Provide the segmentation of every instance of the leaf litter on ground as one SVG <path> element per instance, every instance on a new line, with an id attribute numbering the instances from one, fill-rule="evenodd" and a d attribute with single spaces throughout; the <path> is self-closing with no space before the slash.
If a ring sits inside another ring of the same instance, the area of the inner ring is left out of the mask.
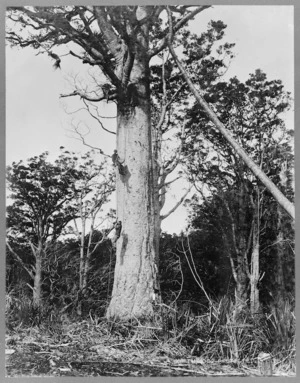
<path id="1" fill-rule="evenodd" d="M 138 336 L 132 335 L 125 337 L 118 333 L 110 333 L 104 323 L 96 323 L 84 321 L 65 324 L 59 328 L 49 328 L 45 326 L 25 328 L 19 328 L 15 331 L 8 331 L 6 335 L 6 349 L 10 350 L 6 355 L 6 373 L 7 377 L 28 376 L 161 376 L 260 376 L 257 367 L 253 361 L 249 363 L 229 360 L 208 360 L 191 354 L 190 350 L 181 344 L 170 339 L 163 341 L 157 338 L 151 339 L 145 339 L 139 334 Z M 275 370 L 273 376 L 295 376 L 292 371 Z"/>

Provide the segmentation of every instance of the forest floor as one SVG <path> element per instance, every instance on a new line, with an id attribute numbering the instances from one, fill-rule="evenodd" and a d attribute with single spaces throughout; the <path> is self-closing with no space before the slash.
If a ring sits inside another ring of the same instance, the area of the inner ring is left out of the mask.
<path id="1" fill-rule="evenodd" d="M 164 341 L 145 337 L 138 333 L 130 337 L 103 331 L 104 326 L 86 321 L 65 324 L 56 328 L 42 327 L 16 328 L 12 330 L 8 330 L 6 336 L 6 377 L 47 377 L 64 376 L 83 377 L 106 376 L 157 377 L 178 376 L 261 376 L 257 367 L 257 361 L 208 360 L 198 356 L 192 356 L 189 350 L 171 338 Z M 272 376 L 296 376 L 294 371 L 280 367 L 273 369 Z"/>

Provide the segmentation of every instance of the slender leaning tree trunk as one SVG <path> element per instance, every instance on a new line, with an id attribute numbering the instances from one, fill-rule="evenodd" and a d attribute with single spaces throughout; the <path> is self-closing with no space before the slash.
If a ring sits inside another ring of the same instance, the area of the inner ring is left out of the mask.
<path id="1" fill-rule="evenodd" d="M 253 226 L 252 251 L 251 256 L 251 263 L 250 284 L 250 310 L 252 314 L 258 313 L 260 306 L 258 285 L 259 277 L 259 269 L 260 247 L 260 195 L 259 188 L 257 185 L 256 190 L 256 194 L 257 198 L 253 205 L 254 209 Z"/>
<path id="2" fill-rule="evenodd" d="M 259 291 L 257 286 L 259 279 L 259 249 L 260 251 L 259 242 L 259 234 L 257 230 L 255 230 L 253 234 L 253 247 L 251 257 L 251 264 L 250 287 L 250 310 L 252 314 L 254 314 L 258 313 L 260 305 L 259 296 Z"/>
<path id="3" fill-rule="evenodd" d="M 249 280 L 247 271 L 247 267 L 245 257 L 242 251 L 238 256 L 237 261 L 236 276 L 235 283 L 236 281 L 235 294 L 235 313 L 234 318 L 236 322 L 239 322 L 241 315 L 247 307 L 248 293 L 248 286 Z"/>
<path id="4" fill-rule="evenodd" d="M 234 317 L 237 322 L 240 320 L 241 315 L 247 307 L 248 294 L 249 278 L 249 271 L 247 257 L 247 233 L 246 210 L 245 208 L 247 199 L 245 197 L 245 192 L 244 187 L 245 186 L 241 185 L 239 192 L 237 196 L 239 204 L 238 213 L 238 229 L 237 254 L 236 280 L 235 297 L 235 313 Z"/>
<path id="5" fill-rule="evenodd" d="M 122 222 L 122 227 L 116 250 L 116 264 L 112 297 L 107 313 L 107 318 L 125 320 L 135 318 L 150 318 L 153 314 L 153 305 L 157 297 L 158 288 L 157 283 L 157 267 L 156 262 L 157 236 L 155 235 L 154 190 L 152 167 L 152 154 L 150 108 L 150 94 L 148 81 L 149 77 L 149 64 L 142 49 L 137 49 L 131 75 L 131 94 L 127 94 L 127 98 L 118 100 L 117 148 L 120 162 L 122 166 L 122 173 L 116 166 L 117 190 L 117 220 Z M 145 50 L 148 43 L 145 39 L 143 43 Z"/>
<path id="6" fill-rule="evenodd" d="M 42 295 L 42 286 L 41 288 L 42 282 L 42 262 L 43 244 L 41 240 L 40 240 L 36 249 L 34 253 L 35 259 L 35 273 L 34 277 L 33 296 L 33 305 L 38 308 L 41 308 L 42 304 L 42 299 L 41 301 Z"/>

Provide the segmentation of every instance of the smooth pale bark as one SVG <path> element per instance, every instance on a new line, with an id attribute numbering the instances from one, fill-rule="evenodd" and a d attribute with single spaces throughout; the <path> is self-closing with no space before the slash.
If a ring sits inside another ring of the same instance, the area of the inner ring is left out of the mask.
<path id="1" fill-rule="evenodd" d="M 259 269 L 260 247 L 260 194 L 259 189 L 260 188 L 256 187 L 256 200 L 253 204 L 254 211 L 253 224 L 252 245 L 251 262 L 250 285 L 250 310 L 252 314 L 258 313 L 260 305 L 259 296 L 258 284 L 259 278 Z"/>
<path id="2" fill-rule="evenodd" d="M 117 241 L 116 254 L 116 263 L 112 296 L 107 312 L 107 318 L 127 320 L 136 318 L 143 319 L 149 319 L 153 314 L 153 307 L 158 297 L 157 268 L 157 235 L 155 231 L 154 196 L 152 165 L 152 158 L 150 110 L 150 98 L 149 85 L 145 80 L 149 73 L 148 63 L 140 51 L 140 56 L 136 58 L 131 75 L 131 79 L 138 94 L 138 105 L 126 105 L 127 100 L 119 100 L 118 107 L 117 144 L 119 159 L 125 170 L 125 175 L 120 174 L 116 166 L 117 188 L 117 220 L 122 222 L 122 228 L 120 236 Z"/>
<path id="3" fill-rule="evenodd" d="M 153 195 L 153 182 L 151 172 L 151 161 L 149 147 L 149 136 L 150 130 L 149 115 L 140 108 L 136 108 L 134 116 L 127 118 L 119 115 L 118 144 L 118 153 L 126 169 L 126 175 L 117 174 L 117 219 L 123 223 L 120 237 L 117 242 L 116 264 L 112 297 L 107 314 L 110 317 L 126 319 L 136 317 L 146 317 L 153 314 L 153 300 L 156 288 L 154 282 L 156 277 L 155 260 L 154 222 Z"/>
<path id="4" fill-rule="evenodd" d="M 40 241 L 37 248 L 34 253 L 35 259 L 35 273 L 34 277 L 33 296 L 33 305 L 39 309 L 42 305 L 42 295 L 41 297 L 42 291 L 41 285 L 42 283 L 42 257 L 43 245 L 41 241 Z"/>
<path id="5" fill-rule="evenodd" d="M 259 298 L 259 291 L 257 286 L 259 279 L 259 236 L 258 234 L 254 234 L 253 243 L 253 247 L 251 257 L 251 265 L 250 286 L 250 310 L 252 314 L 254 314 L 258 313 L 260 305 Z"/>
<path id="6" fill-rule="evenodd" d="M 84 249 L 85 231 L 85 220 L 83 217 L 82 222 L 82 227 L 80 237 L 80 257 L 79 276 L 79 289 L 82 290 L 83 290 L 85 282 L 85 277 L 84 273 L 85 269 L 85 253 Z"/>

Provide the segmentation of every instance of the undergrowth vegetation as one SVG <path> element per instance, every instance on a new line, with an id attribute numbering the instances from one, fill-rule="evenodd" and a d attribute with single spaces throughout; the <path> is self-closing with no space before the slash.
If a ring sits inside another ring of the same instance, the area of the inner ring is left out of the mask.
<path id="1" fill-rule="evenodd" d="M 230 278 L 230 269 L 222 258 L 214 274 L 207 259 L 202 256 L 190 257 L 197 274 L 192 273 L 185 253 L 177 254 L 169 249 L 176 248 L 177 239 L 166 235 L 161 247 L 162 256 L 161 269 L 161 303 L 156 305 L 154 318 L 150 321 L 133 320 L 129 322 L 107 321 L 105 314 L 111 298 L 115 258 L 106 242 L 99 248 L 99 252 L 92 257 L 87 290 L 83 295 L 78 285 L 76 246 L 72 243 L 63 246 L 53 254 L 49 253 L 47 267 L 43 274 L 43 300 L 39 309 L 33 304 L 30 280 L 23 273 L 19 265 L 10 258 L 11 270 L 7 275 L 6 312 L 6 325 L 7 329 L 6 348 L 18 348 L 21 355 L 30 355 L 29 351 L 23 348 L 29 345 L 36 348 L 43 355 L 55 355 L 54 350 L 63 350 L 65 357 L 69 360 L 84 358 L 90 361 L 94 354 L 105 355 L 108 361 L 113 357 L 122 363 L 127 361 L 145 364 L 157 358 L 157 365 L 164 357 L 172 363 L 179 360 L 189 363 L 194 360 L 204 362 L 203 374 L 214 374 L 215 370 L 207 373 L 208 363 L 215 363 L 215 366 L 230 366 L 237 373 L 236 368 L 242 369 L 244 375 L 258 376 L 258 357 L 261 352 L 271 355 L 273 365 L 273 375 L 281 375 L 294 376 L 296 368 L 295 357 L 296 350 L 295 341 L 295 311 L 294 290 L 287 291 L 284 299 L 280 301 L 275 298 L 267 299 L 267 289 L 275 291 L 271 284 L 259 289 L 263 301 L 257 314 L 251 314 L 250 309 L 245 307 L 238 319 L 235 314 L 234 284 Z"/>
<path id="2" fill-rule="evenodd" d="M 25 337 L 29 334 L 33 343 L 39 341 L 53 343 L 70 345 L 80 343 L 82 348 L 105 347 L 112 348 L 121 353 L 124 360 L 123 350 L 129 353 L 144 353 L 150 350 L 158 356 L 164 355 L 168 358 L 176 359 L 181 358 L 200 358 L 204 361 L 225 361 L 252 369 L 257 369 L 257 358 L 260 352 L 267 352 L 272 356 L 274 373 L 285 374 L 294 374 L 296 369 L 295 358 L 295 320 L 294 303 L 291 297 L 282 304 L 269 306 L 262 312 L 254 316 L 249 312 L 237 323 L 233 320 L 234 304 L 231 299 L 225 296 L 218 300 L 212 300 L 210 305 L 196 315 L 192 312 L 190 302 L 176 302 L 171 305 L 161 304 L 157 306 L 157 317 L 152 323 L 139 321 L 123 322 L 111 322 L 90 312 L 84 319 L 76 316 L 48 306 L 39 311 L 34 308 L 30 300 L 25 297 L 17 297 L 12 290 L 6 297 L 7 347 L 11 347 L 17 342 L 23 342 Z"/>

